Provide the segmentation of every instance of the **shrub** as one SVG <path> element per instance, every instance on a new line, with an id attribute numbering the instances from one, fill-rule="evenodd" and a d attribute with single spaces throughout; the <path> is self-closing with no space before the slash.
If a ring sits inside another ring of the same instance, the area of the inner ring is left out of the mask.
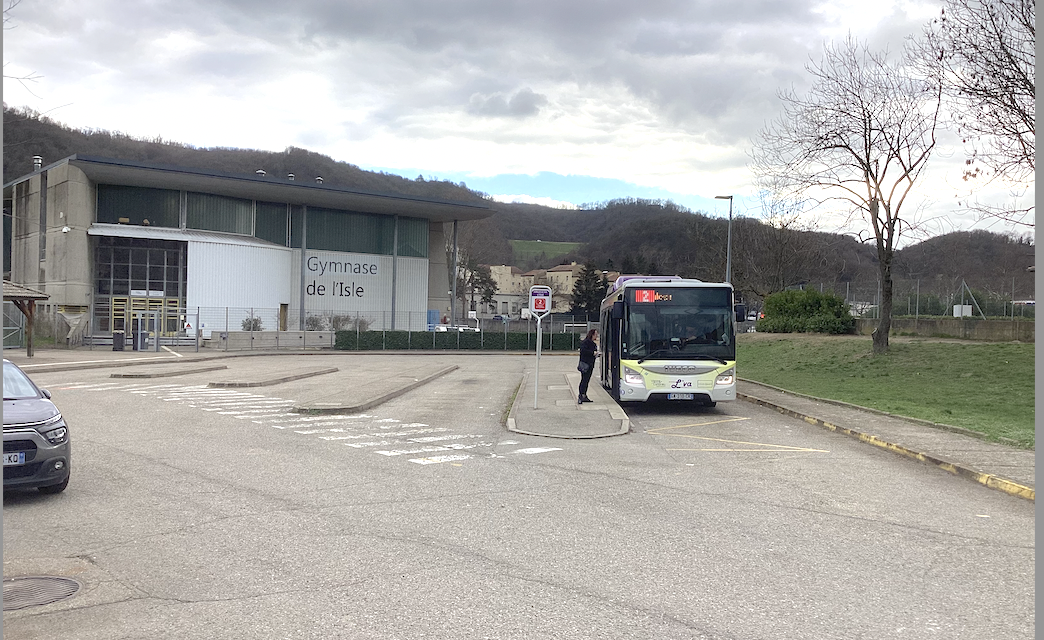
<path id="1" fill-rule="evenodd" d="M 323 331 L 326 327 L 326 321 L 322 316 L 314 315 L 308 315 L 305 320 L 305 330 L 310 331 Z"/>
<path id="2" fill-rule="evenodd" d="M 243 331 L 263 331 L 263 326 L 261 318 L 252 316 L 243 319 L 241 326 Z"/>
<path id="3" fill-rule="evenodd" d="M 803 332 L 838 334 L 852 333 L 855 323 L 843 298 L 831 293 L 820 293 L 814 290 L 789 290 L 770 295 L 765 300 L 765 318 L 756 323 L 756 329 L 761 332 L 775 332 L 780 333 Z"/>
<path id="4" fill-rule="evenodd" d="M 368 319 L 349 315 L 334 314 L 330 316 L 329 321 L 330 327 L 336 331 L 346 330 L 350 330 L 363 332 L 368 330 L 371 323 Z"/>

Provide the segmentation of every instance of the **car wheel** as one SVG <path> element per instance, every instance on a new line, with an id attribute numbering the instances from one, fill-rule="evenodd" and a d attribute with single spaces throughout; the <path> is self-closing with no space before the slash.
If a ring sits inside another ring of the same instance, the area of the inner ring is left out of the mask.
<path id="1" fill-rule="evenodd" d="M 69 483 L 70 477 L 67 477 L 65 480 L 58 484 L 38 487 L 38 489 L 41 493 L 48 494 L 57 494 L 63 492 L 67 487 Z"/>

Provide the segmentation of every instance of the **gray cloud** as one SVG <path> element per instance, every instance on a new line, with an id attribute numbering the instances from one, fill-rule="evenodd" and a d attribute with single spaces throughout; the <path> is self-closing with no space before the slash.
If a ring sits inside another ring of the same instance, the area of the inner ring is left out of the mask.
<path id="1" fill-rule="evenodd" d="M 529 88 L 523 88 L 507 98 L 502 93 L 486 96 L 475 94 L 471 96 L 468 111 L 473 114 L 482 116 L 495 117 L 523 118 L 537 114 L 542 106 L 548 103 L 547 97 L 536 93 Z"/>
<path id="2" fill-rule="evenodd" d="M 173 0 L 128 4 L 119 0 L 83 0 L 73 3 L 25 2 L 12 15 L 18 29 L 5 33 L 5 60 L 22 60 L 58 88 L 91 79 L 114 95 L 160 95 L 169 100 L 183 88 L 230 102 L 250 94 L 251 109 L 265 111 L 289 100 L 305 109 L 323 102 L 344 110 L 324 126 L 316 121 L 295 135 L 302 140 L 322 140 L 325 131 L 355 141 L 378 135 L 433 139 L 453 137 L 487 141 L 540 143 L 540 126 L 559 118 L 584 118 L 584 125 L 569 133 L 576 144 L 598 149 L 612 144 L 619 131 L 635 125 L 717 147 L 742 147 L 777 110 L 776 90 L 805 81 L 803 65 L 821 50 L 824 29 L 830 25 L 815 0 L 443 0 L 355 0 L 336 2 L 325 0 Z M 882 26 L 891 40 L 917 23 L 895 10 Z M 313 73 L 286 96 L 271 88 L 280 78 Z M 740 157 L 729 148 L 718 157 Z"/>

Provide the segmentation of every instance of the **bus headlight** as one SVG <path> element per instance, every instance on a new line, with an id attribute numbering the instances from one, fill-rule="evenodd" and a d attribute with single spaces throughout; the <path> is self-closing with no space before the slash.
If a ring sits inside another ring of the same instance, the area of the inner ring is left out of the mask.
<path id="1" fill-rule="evenodd" d="M 644 379 L 640 373 L 626 366 L 623 367 L 624 381 L 628 384 L 644 386 Z"/>
<path id="2" fill-rule="evenodd" d="M 735 380 L 735 368 L 730 368 L 717 376 L 715 382 L 715 386 L 725 386 L 732 385 Z"/>

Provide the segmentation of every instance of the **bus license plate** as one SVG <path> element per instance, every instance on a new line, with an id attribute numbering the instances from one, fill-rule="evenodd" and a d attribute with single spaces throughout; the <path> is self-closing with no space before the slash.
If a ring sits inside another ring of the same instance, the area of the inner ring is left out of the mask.
<path id="1" fill-rule="evenodd" d="M 8 466 L 21 465 L 25 464 L 25 452 L 17 452 L 13 453 L 3 453 L 3 466 Z"/>
<path id="2" fill-rule="evenodd" d="M 668 400 L 694 400 L 694 393 L 669 393 L 667 397 Z"/>

